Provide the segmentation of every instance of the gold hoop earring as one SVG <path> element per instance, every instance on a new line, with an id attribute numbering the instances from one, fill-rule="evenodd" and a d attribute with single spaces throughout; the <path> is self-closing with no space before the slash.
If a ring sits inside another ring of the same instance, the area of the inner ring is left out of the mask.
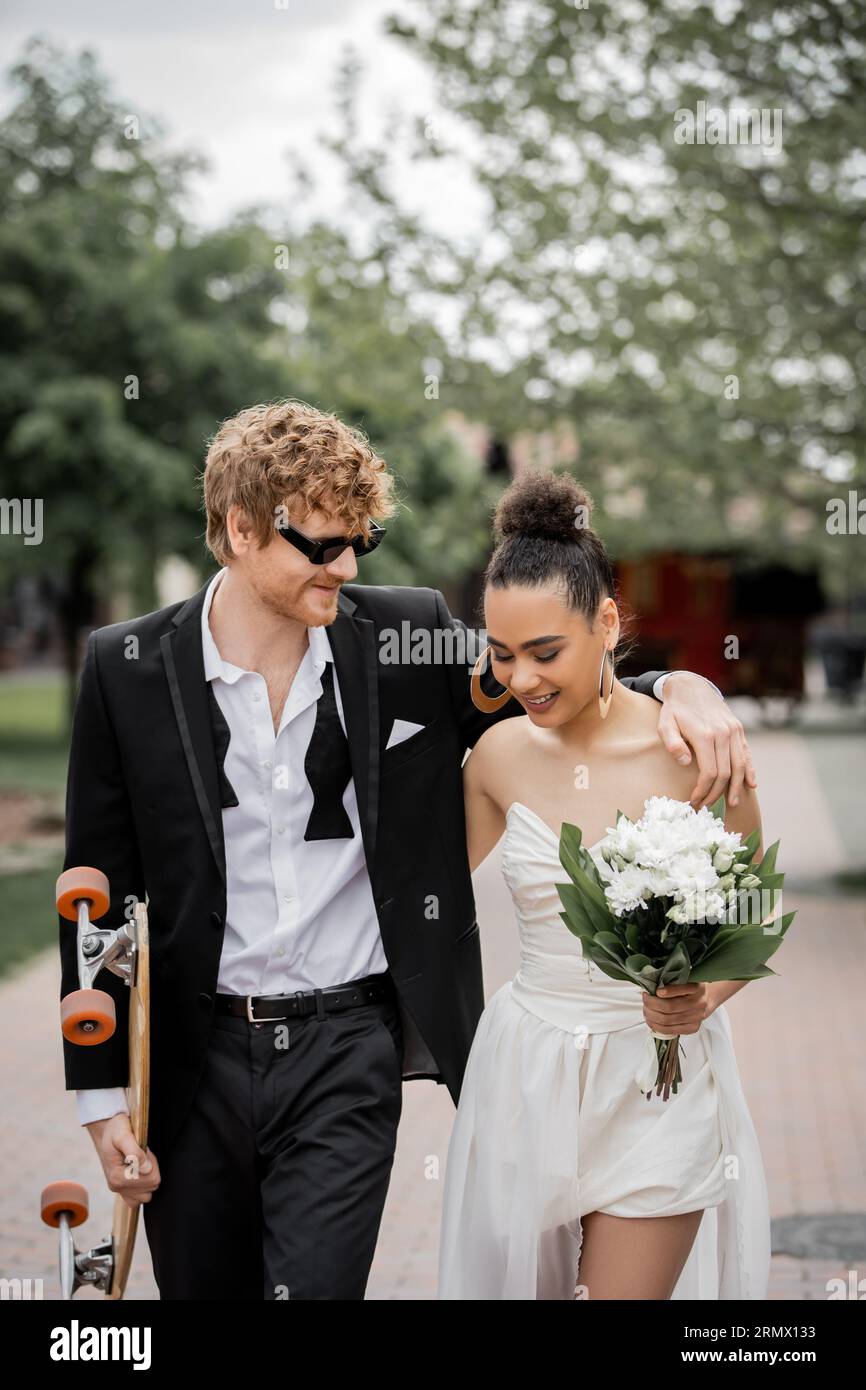
<path id="1" fill-rule="evenodd" d="M 484 649 L 478 658 L 474 666 L 471 681 L 470 690 L 472 702 L 480 712 L 491 713 L 501 708 L 511 698 L 511 693 L 508 689 L 504 689 L 503 693 L 495 697 L 488 696 L 481 688 L 481 668 L 490 650 L 489 644 Z"/>
<path id="2" fill-rule="evenodd" d="M 601 718 L 605 719 L 608 714 L 613 694 L 614 684 L 614 660 L 612 654 L 610 664 L 611 676 L 610 691 L 605 699 L 603 692 L 605 661 L 609 650 L 604 646 L 602 653 L 602 658 L 599 676 L 599 688 L 598 692 L 599 712 Z"/>

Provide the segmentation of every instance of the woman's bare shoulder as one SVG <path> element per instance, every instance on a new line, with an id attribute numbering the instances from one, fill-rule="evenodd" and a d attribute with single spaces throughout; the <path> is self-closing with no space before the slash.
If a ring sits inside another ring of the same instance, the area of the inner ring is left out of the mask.
<path id="1" fill-rule="evenodd" d="M 502 783 L 503 773 L 517 765 L 524 749 L 529 720 L 527 716 L 513 716 L 490 726 L 475 743 L 463 767 L 464 785 L 468 792 L 478 791 L 483 792 L 497 802 L 503 790 Z"/>
<path id="2" fill-rule="evenodd" d="M 528 715 L 512 716 L 501 720 L 487 728 L 474 745 L 472 755 L 481 754 L 483 761 L 499 756 L 503 749 L 512 747 L 526 738 L 527 732 L 531 725 Z"/>
<path id="3" fill-rule="evenodd" d="M 666 749 L 659 736 L 659 721 L 663 706 L 659 701 L 635 691 L 629 691 L 629 712 L 628 731 L 618 751 L 632 762 L 634 776 L 639 777 L 641 768 L 647 784 L 653 787 L 653 795 L 664 795 L 676 800 L 689 801 L 698 776 L 697 763 L 693 754 L 690 762 L 686 764 L 679 763 Z"/>

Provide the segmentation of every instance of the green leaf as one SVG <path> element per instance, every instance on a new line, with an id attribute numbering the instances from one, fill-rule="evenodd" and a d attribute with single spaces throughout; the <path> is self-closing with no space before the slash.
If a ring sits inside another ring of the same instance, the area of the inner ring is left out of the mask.
<path id="1" fill-rule="evenodd" d="M 765 852 L 762 858 L 760 865 L 756 867 L 754 871 L 762 877 L 773 873 L 780 844 L 780 840 L 776 840 Z"/>
<path id="2" fill-rule="evenodd" d="M 616 964 L 603 951 L 597 950 L 593 945 L 586 953 L 591 961 L 606 975 L 610 978 L 625 982 L 634 983 L 624 969 Z"/>
<path id="3" fill-rule="evenodd" d="M 602 906 L 573 883 L 555 885 L 565 907 L 584 918 L 593 932 L 610 929 L 616 921 L 605 900 Z"/>
<path id="4" fill-rule="evenodd" d="M 595 929 L 587 922 L 586 918 L 575 913 L 563 912 L 559 914 L 572 933 L 582 941 L 593 941 L 595 937 Z"/>
<path id="5" fill-rule="evenodd" d="M 661 970 L 659 978 L 659 984 L 683 983 L 691 977 L 691 964 L 681 942 L 679 942 L 671 953 Z"/>
<path id="6" fill-rule="evenodd" d="M 603 931 L 596 934 L 595 939 L 595 944 L 610 955 L 620 962 L 624 961 L 625 957 L 625 948 L 619 937 L 612 933 L 607 931 Z"/>
<path id="7" fill-rule="evenodd" d="M 783 938 L 796 914 L 796 910 L 785 914 L 779 919 L 778 923 L 774 922 L 769 922 L 762 925 L 762 930 L 765 934 L 778 939 Z"/>
<path id="8" fill-rule="evenodd" d="M 700 982 L 712 982 L 725 979 L 738 980 L 759 978 L 765 973 L 764 968 L 768 959 L 775 953 L 781 943 L 782 936 L 768 935 L 758 929 L 745 927 L 737 929 L 721 946 L 711 948 L 704 959 L 692 972 L 691 979 Z"/>
<path id="9" fill-rule="evenodd" d="M 703 939 L 696 936 L 685 937 L 683 943 L 689 958 L 693 965 L 695 964 L 705 956 L 707 951 L 707 944 Z"/>
<path id="10" fill-rule="evenodd" d="M 766 890 L 777 890 L 783 888 L 785 875 L 782 873 L 771 873 L 763 874 L 763 864 L 755 867 L 753 871 L 757 877 L 761 880 L 761 887 Z"/>
<path id="11" fill-rule="evenodd" d="M 726 808 L 725 798 L 723 794 L 713 805 L 709 807 L 711 814 L 724 823 Z"/>
<path id="12" fill-rule="evenodd" d="M 590 857 L 590 865 L 586 864 L 586 852 L 580 850 L 581 832 L 578 827 L 565 823 L 561 829 L 559 845 L 559 855 L 560 861 L 575 884 L 581 888 L 608 916 L 612 916 L 600 882 L 596 868 Z"/>
<path id="13" fill-rule="evenodd" d="M 642 934 L 642 928 L 641 924 L 635 921 L 627 922 L 625 933 L 627 944 L 633 948 L 638 948 Z"/>
<path id="14" fill-rule="evenodd" d="M 652 965 L 651 959 L 644 954 L 635 954 L 627 957 L 626 964 L 629 968 L 638 972 L 642 970 L 645 966 Z"/>

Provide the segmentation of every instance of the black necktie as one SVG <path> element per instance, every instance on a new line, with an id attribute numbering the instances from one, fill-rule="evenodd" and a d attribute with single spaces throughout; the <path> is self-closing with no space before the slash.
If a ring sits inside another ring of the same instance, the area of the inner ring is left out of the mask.
<path id="1" fill-rule="evenodd" d="M 305 772 L 314 794 L 314 803 L 304 835 L 305 841 L 354 837 L 354 830 L 341 800 L 352 775 L 348 744 L 338 713 L 333 680 L 333 663 L 327 660 L 321 677 L 322 693 L 317 703 L 316 722 L 305 759 Z"/>

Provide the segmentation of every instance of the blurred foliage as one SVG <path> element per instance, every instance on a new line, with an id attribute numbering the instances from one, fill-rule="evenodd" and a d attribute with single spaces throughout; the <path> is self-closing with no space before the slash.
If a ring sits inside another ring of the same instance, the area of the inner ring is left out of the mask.
<path id="1" fill-rule="evenodd" d="M 342 157 L 365 236 L 400 280 L 460 319 L 449 341 L 456 366 L 442 396 L 511 437 L 568 420 L 580 445 L 574 468 L 598 502 L 597 524 L 620 555 L 634 555 L 662 548 L 739 551 L 743 563 L 777 560 L 819 566 L 838 594 L 864 584 L 860 536 L 827 535 L 826 502 L 865 482 L 862 384 L 866 371 L 863 234 L 866 12 L 859 0 L 802 0 L 780 7 L 772 0 L 623 0 L 615 5 L 513 0 L 425 0 L 388 24 L 435 73 L 439 104 L 402 142 L 394 120 L 379 143 L 358 141 L 350 118 L 360 78 L 356 66 L 343 69 L 345 132 L 332 146 Z M 436 235 L 403 206 L 396 155 L 470 175 L 488 208 L 474 238 Z M 766 108 L 782 126 L 780 152 L 746 143 L 677 143 L 678 111 L 696 112 L 699 100 L 713 109 Z"/>
<path id="2" fill-rule="evenodd" d="M 93 595 L 131 590 L 134 608 L 153 606 L 155 561 L 176 552 L 209 569 L 197 483 L 207 440 L 221 418 L 254 401 L 295 395 L 360 426 L 397 475 L 402 502 L 382 549 L 363 564 L 361 579 L 403 583 L 457 583 L 485 560 L 495 482 L 449 425 L 452 410 L 484 423 L 503 441 L 544 433 L 596 497 L 598 527 L 622 558 L 668 548 L 739 552 L 743 562 L 817 564 L 839 595 L 863 586 L 860 536 L 827 535 L 826 501 L 864 484 L 862 233 L 864 158 L 861 114 L 866 16 L 852 0 L 805 0 L 792 4 L 626 0 L 615 6 L 426 0 L 415 21 L 392 19 L 389 27 L 432 69 L 440 89 L 439 107 L 414 134 L 394 120 L 380 143 L 362 143 L 356 105 L 361 69 L 349 58 L 334 89 L 342 126 L 325 144 L 342 160 L 350 228 L 303 222 L 306 172 L 297 156 L 298 195 L 277 228 L 254 210 L 206 233 L 189 226 L 184 209 L 189 179 L 205 166 L 195 155 L 167 153 L 160 125 L 143 117 L 139 130 L 89 53 L 72 58 L 36 39 L 11 71 L 18 99 L 0 126 L 0 453 L 3 495 L 44 498 L 44 544 L 0 544 L 0 583 L 28 569 L 50 579 L 70 643 L 93 619 Z M 402 154 L 424 167 L 465 169 L 488 209 L 469 238 L 444 238 L 406 209 L 395 169 Z M 676 113 L 702 102 L 725 111 L 740 105 L 782 112 L 783 149 L 777 154 L 749 145 L 676 143 Z"/>
<path id="3" fill-rule="evenodd" d="M 490 547 L 490 514 L 497 490 L 477 459 L 447 425 L 440 400 L 435 399 L 436 380 L 448 372 L 447 354 L 441 338 L 420 313 L 411 313 L 404 298 L 389 282 L 381 259 L 352 250 L 344 232 L 316 223 L 292 243 L 287 313 L 288 353 L 296 379 L 303 384 L 303 398 L 363 429 L 396 478 L 397 513 L 385 523 L 388 534 L 380 549 L 359 564 L 359 579 L 366 582 L 441 586 L 446 579 L 459 580 L 485 559 Z"/>
<path id="4" fill-rule="evenodd" d="M 212 563 L 204 548 L 198 479 L 208 439 L 222 418 L 256 401 L 290 396 L 305 399 L 363 428 L 399 476 L 401 495 L 424 509 L 423 520 L 405 504 L 384 547 L 361 576 L 387 582 L 437 582 L 446 537 L 448 571 L 454 578 L 479 561 L 486 547 L 487 502 L 479 467 L 443 427 L 441 413 L 426 397 L 420 364 L 442 350 L 437 335 L 409 313 L 378 260 L 352 253 L 340 234 L 316 225 L 283 245 L 252 211 L 211 232 L 190 228 L 183 211 L 187 180 L 205 166 L 195 156 L 166 153 L 159 124 L 145 119 L 136 127 L 88 52 L 74 59 L 35 39 L 10 73 L 19 98 L 0 127 L 0 190 L 6 215 L 0 235 L 0 453 L 4 496 L 43 498 L 45 540 L 29 547 L 5 537 L 0 550 L 0 582 L 26 571 L 49 579 L 62 618 L 70 673 L 75 670 L 78 633 L 94 622 L 94 595 L 130 590 L 136 611 L 155 606 L 154 568 L 160 555 L 182 553 L 206 572 Z"/>
<path id="5" fill-rule="evenodd" d="M 6 215 L 0 237 L 0 443 L 5 496 L 43 498 L 45 538 L 41 546 L 3 543 L 2 577 L 25 570 L 49 576 L 62 620 L 69 671 L 74 671 L 78 630 L 92 620 L 94 595 L 120 577 L 139 581 L 139 599 L 152 602 L 154 559 L 164 552 L 200 553 L 202 528 L 194 480 L 205 437 L 228 407 L 278 385 L 260 346 L 273 329 L 268 306 L 283 287 L 263 232 L 241 222 L 218 232 L 192 238 L 178 212 L 184 181 L 199 162 L 160 150 L 158 129 L 131 132 L 130 117 L 114 99 L 89 53 L 72 62 L 43 41 L 33 41 L 10 74 L 20 97 L 0 127 L 0 190 Z"/>

